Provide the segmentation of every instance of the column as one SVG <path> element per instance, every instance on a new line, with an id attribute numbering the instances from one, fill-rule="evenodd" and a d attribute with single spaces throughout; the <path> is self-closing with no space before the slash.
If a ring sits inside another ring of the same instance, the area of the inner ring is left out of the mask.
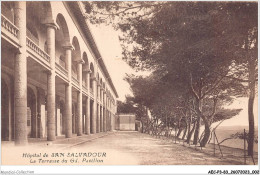
<path id="1" fill-rule="evenodd" d="M 103 106 L 100 106 L 100 132 L 101 132 L 105 131 L 103 129 Z"/>
<path id="2" fill-rule="evenodd" d="M 110 131 L 110 114 L 108 109 L 107 114 L 107 131 Z"/>
<path id="3" fill-rule="evenodd" d="M 37 114 L 38 112 L 37 118 L 38 118 L 37 120 L 39 128 L 38 126 L 38 128 L 39 138 L 43 138 L 45 135 L 45 131 L 46 133 L 45 128 L 46 124 L 45 117 L 45 93 L 43 89 L 39 88 L 37 88 Z"/>
<path id="4" fill-rule="evenodd" d="M 110 131 L 110 113 L 109 110 L 110 112 L 109 107 L 109 97 L 107 97 L 107 130 Z"/>
<path id="5" fill-rule="evenodd" d="M 103 109 L 102 111 L 103 107 L 103 87 L 101 83 L 100 90 L 100 132 L 103 132 Z"/>
<path id="6" fill-rule="evenodd" d="M 89 102 L 90 104 L 89 97 L 86 97 L 86 108 L 85 106 L 86 111 L 85 126 L 85 134 L 89 135 L 90 133 L 90 106 Z"/>
<path id="7" fill-rule="evenodd" d="M 47 27 L 47 51 L 50 57 L 50 65 L 51 69 L 49 73 L 47 75 L 47 140 L 49 141 L 53 141 L 56 139 L 55 132 L 56 128 L 55 125 L 56 121 L 55 123 L 55 30 L 58 29 L 57 25 L 53 23 L 46 23 Z"/>
<path id="8" fill-rule="evenodd" d="M 66 63 L 66 68 L 68 72 L 68 84 L 65 85 L 65 114 L 64 118 L 65 122 L 65 134 L 66 138 L 71 138 L 72 136 L 72 92 L 71 75 L 71 55 L 73 48 L 74 47 L 70 44 L 66 45 L 62 47 L 65 49 L 65 58 L 67 65 Z"/>
<path id="9" fill-rule="evenodd" d="M 15 118 L 15 145 L 26 145 L 28 141 L 27 138 L 27 71 L 26 66 L 27 68 L 26 47 L 26 2 L 22 2 L 18 1 L 19 2 L 15 2 L 14 17 L 14 22 L 15 24 L 19 29 L 18 37 L 20 46 L 18 53 L 16 55 L 14 63 L 15 64 L 14 69 L 14 96 Z"/>
<path id="10" fill-rule="evenodd" d="M 100 103 L 98 103 L 97 106 L 97 133 L 101 132 L 100 131 Z M 101 83 L 97 82 L 97 101 L 101 102 L 100 101 L 100 97 L 99 99 L 100 93 L 99 95 L 100 89 L 100 84 Z"/>
<path id="11" fill-rule="evenodd" d="M 60 102 L 60 97 L 58 96 L 56 96 L 56 135 L 59 136 L 61 135 L 61 116 L 60 113 L 61 115 Z"/>
<path id="12" fill-rule="evenodd" d="M 106 99 L 106 92 L 104 89 L 104 104 L 103 102 L 104 106 L 104 113 L 103 117 L 104 123 L 104 130 L 102 131 L 106 132 L 107 130 L 107 124 L 106 120 L 107 122 L 106 117 L 107 117 L 106 112 L 106 104 L 107 106 Z"/>
<path id="13" fill-rule="evenodd" d="M 101 104 L 97 103 L 97 133 L 101 132 L 100 131 L 100 105 Z"/>
<path id="14" fill-rule="evenodd" d="M 111 112 L 109 110 L 109 130 L 110 132 L 112 127 L 111 124 L 112 124 L 111 119 Z"/>
<path id="15" fill-rule="evenodd" d="M 82 65 L 83 61 L 79 61 L 78 64 L 78 75 L 79 85 L 80 91 L 78 92 L 77 111 L 77 116 L 76 121 L 77 125 L 76 123 L 77 129 L 76 127 L 77 135 L 80 136 L 82 135 Z"/>
<path id="16" fill-rule="evenodd" d="M 86 102 L 86 118 L 85 122 L 86 120 L 85 126 L 86 134 L 89 135 L 90 133 L 90 96 L 87 97 Z M 89 80 L 90 76 L 90 72 L 89 69 L 86 73 L 87 80 L 86 81 L 87 83 L 88 95 L 90 94 L 90 87 Z"/>
<path id="17" fill-rule="evenodd" d="M 97 112 L 97 85 L 96 78 L 94 77 L 92 77 L 93 81 L 93 94 L 94 98 L 93 109 L 93 114 L 92 125 L 92 129 L 94 135 L 96 132 L 96 128 Z"/>

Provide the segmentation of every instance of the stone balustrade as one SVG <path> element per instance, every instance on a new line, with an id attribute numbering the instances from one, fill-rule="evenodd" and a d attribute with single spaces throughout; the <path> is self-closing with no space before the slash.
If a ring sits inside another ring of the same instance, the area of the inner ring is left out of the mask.
<path id="1" fill-rule="evenodd" d="M 91 87 L 90 89 L 90 94 L 93 98 L 94 94 L 93 89 Z"/>
<path id="2" fill-rule="evenodd" d="M 49 62 L 50 58 L 50 56 L 44 51 L 35 43 L 28 37 L 27 38 L 26 43 L 27 47 L 28 47 L 32 50 L 38 55 L 42 58 Z"/>
<path id="3" fill-rule="evenodd" d="M 27 29 L 26 32 L 27 37 L 31 39 L 35 44 L 39 45 L 39 39 L 34 36 L 30 31 L 30 30 Z"/>
<path id="4" fill-rule="evenodd" d="M 82 85 L 83 92 L 84 91 L 87 93 L 88 90 L 86 86 Z"/>
<path id="5" fill-rule="evenodd" d="M 18 36 L 19 30 L 12 22 L 8 20 L 5 16 L 1 15 L 1 27 L 5 29 L 10 32 L 13 36 L 17 38 Z"/>
<path id="6" fill-rule="evenodd" d="M 72 82 L 77 85 L 79 86 L 79 82 L 75 76 L 73 74 L 72 77 Z"/>
<path id="7" fill-rule="evenodd" d="M 68 77 L 68 71 L 62 66 L 57 62 L 56 63 L 55 68 L 61 72 L 65 77 Z"/>

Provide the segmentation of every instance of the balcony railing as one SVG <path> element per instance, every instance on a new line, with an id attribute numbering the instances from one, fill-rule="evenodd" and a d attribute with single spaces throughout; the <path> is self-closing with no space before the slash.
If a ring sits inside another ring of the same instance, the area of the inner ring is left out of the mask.
<path id="1" fill-rule="evenodd" d="M 73 68 L 71 72 L 73 78 L 74 77 L 76 79 L 77 79 L 77 75 L 73 70 Z"/>
<path id="2" fill-rule="evenodd" d="M 82 86 L 88 87 L 87 86 L 87 84 L 85 80 L 83 78 L 82 82 Z"/>
<path id="3" fill-rule="evenodd" d="M 92 97 L 94 93 L 93 92 L 93 88 L 90 88 L 90 94 Z"/>
<path id="4" fill-rule="evenodd" d="M 68 75 L 68 71 L 58 63 L 56 61 L 56 66 L 55 66 L 57 70 L 58 70 L 65 75 L 66 78 Z"/>
<path id="5" fill-rule="evenodd" d="M 26 33 L 27 37 L 31 39 L 35 44 L 39 45 L 39 39 L 34 36 L 28 29 L 26 29 Z"/>
<path id="6" fill-rule="evenodd" d="M 73 82 L 78 85 L 79 85 L 79 82 L 76 77 L 75 78 L 73 74 L 72 77 L 72 82 Z"/>
<path id="7" fill-rule="evenodd" d="M 31 49 L 38 55 L 42 58 L 49 62 L 50 58 L 51 57 L 36 44 L 28 37 L 27 38 L 26 43 L 29 48 Z"/>
<path id="8" fill-rule="evenodd" d="M 8 20 L 5 16 L 1 15 L 1 27 L 5 29 L 10 32 L 13 36 L 17 38 L 18 36 L 19 30 L 12 22 Z"/>
<path id="9" fill-rule="evenodd" d="M 62 68 L 66 69 L 66 63 L 58 57 L 56 57 L 55 62 L 61 66 Z"/>
<path id="10" fill-rule="evenodd" d="M 59 64 L 64 68 L 66 68 L 66 64 L 63 60 L 59 59 Z"/>
<path id="11" fill-rule="evenodd" d="M 83 85 L 82 86 L 83 91 L 87 92 L 87 87 Z"/>

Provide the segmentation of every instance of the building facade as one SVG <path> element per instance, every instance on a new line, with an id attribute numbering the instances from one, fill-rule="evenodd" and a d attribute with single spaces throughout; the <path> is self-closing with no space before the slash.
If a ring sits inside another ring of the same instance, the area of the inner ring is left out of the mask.
<path id="1" fill-rule="evenodd" d="M 83 134 L 92 134 L 114 130 L 114 119 L 116 111 L 116 99 L 118 96 L 115 88 L 89 28 L 84 13 L 84 5 L 80 2 L 7 2 L 2 1 L 1 4 L 1 42 L 1 103 L 1 136 L 2 140 L 14 140 L 16 145 L 23 145 L 27 144 L 29 138 L 46 138 L 50 141 L 55 140 L 57 136 L 65 135 L 66 138 L 71 138 L 76 133 L 79 137 Z"/>
<path id="2" fill-rule="evenodd" d="M 135 131 L 136 129 L 136 116 L 135 114 L 127 113 L 119 113 L 115 115 L 115 128 L 116 130 L 125 131 Z"/>

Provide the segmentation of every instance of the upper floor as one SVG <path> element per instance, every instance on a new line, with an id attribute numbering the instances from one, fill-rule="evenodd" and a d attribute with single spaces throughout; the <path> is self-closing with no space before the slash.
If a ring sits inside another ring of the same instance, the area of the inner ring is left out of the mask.
<path id="1" fill-rule="evenodd" d="M 97 92 L 97 97 L 98 101 L 103 102 L 105 101 L 104 95 L 100 92 L 105 91 L 107 96 L 107 106 L 112 108 L 112 106 L 116 105 L 116 99 L 118 95 L 98 48 L 89 28 L 84 12 L 84 8 L 82 2 L 63 2 L 59 1 L 53 2 L 34 2 L 26 1 L 26 17 L 27 39 L 26 43 L 27 47 L 27 52 L 32 54 L 36 60 L 48 69 L 50 69 L 50 56 L 48 55 L 47 44 L 47 29 L 46 24 L 50 23 L 54 23 L 59 27 L 55 32 L 55 65 L 57 76 L 60 76 L 66 83 L 69 79 L 68 74 L 68 70 L 71 69 L 71 78 L 72 82 L 75 87 L 79 87 L 79 74 L 82 74 L 82 87 L 83 91 L 88 92 L 93 96 L 93 80 L 96 79 L 97 83 L 100 88 Z M 3 1 L 1 2 L 2 10 L 1 18 L 2 22 L 2 37 L 15 47 L 19 48 L 19 40 L 18 42 L 19 29 L 15 25 L 15 17 L 14 2 Z M 64 49 L 65 45 L 72 45 L 71 66 L 70 68 L 65 57 L 66 53 Z M 77 64 L 83 61 L 82 72 L 79 72 Z M 91 74 L 87 79 L 87 73 Z"/>

